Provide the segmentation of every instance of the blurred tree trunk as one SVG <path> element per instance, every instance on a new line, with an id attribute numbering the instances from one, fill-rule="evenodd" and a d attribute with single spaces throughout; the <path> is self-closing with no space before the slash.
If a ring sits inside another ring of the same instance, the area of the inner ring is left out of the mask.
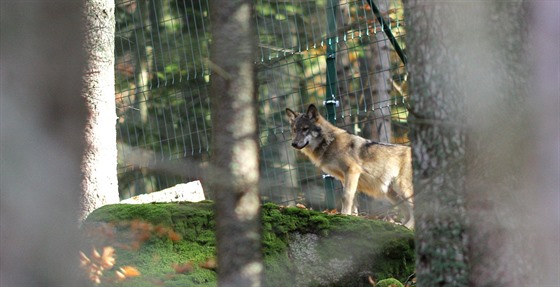
<path id="1" fill-rule="evenodd" d="M 78 261 L 78 227 L 77 223 L 81 176 L 80 169 L 83 146 L 83 132 L 87 112 L 80 91 L 82 87 L 81 77 L 84 68 L 82 14 L 83 3 L 79 1 L 0 1 L 0 7 L 0 158 L 0 286 L 6 287 L 17 286 L 87 286 L 78 279 L 80 272 Z"/>
<path id="2" fill-rule="evenodd" d="M 85 100 L 88 111 L 88 118 L 85 130 L 85 148 L 82 167 L 83 172 L 81 210 L 80 219 L 84 219 L 92 211 L 106 204 L 119 202 L 119 198 L 117 177 L 116 110 L 114 94 L 114 47 L 115 27 L 114 0 L 86 0 L 84 7 L 85 29 L 85 48 L 87 62 L 83 80 L 84 86 L 82 94 Z"/>
<path id="3" fill-rule="evenodd" d="M 467 183 L 467 201 L 470 275 L 470 286 L 543 286 L 541 282 L 542 277 L 534 267 L 538 246 L 542 233 L 534 229 L 543 218 L 535 218 L 535 210 L 541 208 L 535 203 L 542 191 L 532 186 L 525 170 L 527 163 L 532 161 L 533 146 L 538 139 L 535 135 L 535 122 L 531 121 L 534 116 L 528 104 L 533 95 L 529 96 L 530 67 L 527 60 L 529 41 L 529 21 L 527 4 L 520 1 L 487 1 L 469 5 L 463 12 L 476 18 L 462 19 L 462 27 L 455 32 L 464 37 L 461 58 L 464 64 L 459 78 L 466 83 L 463 92 L 467 104 L 469 131 L 467 147 L 468 160 Z M 481 31 L 476 33 L 468 31 Z"/>
<path id="4" fill-rule="evenodd" d="M 545 199 L 559 198 L 550 194 L 552 187 L 557 191 L 558 185 L 546 180 L 538 180 L 531 170 L 531 166 L 541 166 L 546 162 L 535 157 L 537 127 L 543 123 L 531 119 L 546 115 L 529 103 L 531 87 L 528 60 L 529 5 L 540 6 L 519 1 L 453 2 L 409 1 L 406 9 L 408 18 L 407 45 L 411 61 L 409 65 L 412 103 L 411 117 L 413 150 L 415 165 L 414 172 L 418 286 L 552 286 L 558 276 L 540 275 L 539 270 L 550 270 L 549 264 L 559 263 L 548 253 L 558 254 L 557 240 L 558 219 L 547 215 L 559 205 L 546 203 Z M 556 171 L 558 159 L 558 142 L 555 153 L 550 149 L 550 156 L 556 156 Z M 542 211 L 544 206 L 553 206 L 547 212 Z"/>
<path id="5" fill-rule="evenodd" d="M 532 258 L 535 262 L 533 268 L 538 276 L 540 286 L 554 286 L 560 282 L 560 273 L 557 269 L 560 265 L 560 203 L 560 193 L 558 189 L 560 185 L 560 165 L 560 114 L 558 110 L 560 106 L 560 57 L 559 49 L 560 35 L 560 2 L 556 1 L 532 1 L 530 5 L 530 29 L 535 32 L 530 45 L 534 48 L 530 50 L 529 61 L 533 72 L 530 76 L 531 84 L 531 98 L 528 102 L 532 112 L 530 120 L 534 125 L 532 139 L 538 139 L 524 148 L 530 149 L 533 156 L 532 160 L 524 164 L 524 172 L 529 176 L 525 195 L 532 198 L 524 208 L 531 211 L 531 221 L 521 223 L 531 227 L 530 234 L 539 239 L 528 244 L 536 250 L 530 250 Z"/>
<path id="6" fill-rule="evenodd" d="M 260 207 L 258 185 L 259 176 L 257 130 L 257 121 L 254 54 L 256 33 L 253 26 L 253 1 L 247 0 L 237 1 L 227 0 L 211 1 L 212 39 L 210 52 L 212 72 L 210 94 L 212 117 L 212 151 L 210 183 L 211 190 L 215 195 L 218 266 L 218 280 L 220 286 L 260 286 L 263 268 L 261 250 Z"/>
<path id="7" fill-rule="evenodd" d="M 457 39 L 455 20 L 460 16 L 459 5 L 429 4 L 419 1 L 409 1 L 405 10 L 407 14 L 407 47 L 409 61 L 411 110 L 409 120 L 411 128 L 410 136 L 413 150 L 415 201 L 416 262 L 418 286 L 468 286 L 468 270 L 465 199 L 465 131 L 462 124 L 464 116 L 460 80 L 457 74 L 458 60 L 457 51 L 450 48 Z M 420 2 L 424 4 L 415 5 Z"/>

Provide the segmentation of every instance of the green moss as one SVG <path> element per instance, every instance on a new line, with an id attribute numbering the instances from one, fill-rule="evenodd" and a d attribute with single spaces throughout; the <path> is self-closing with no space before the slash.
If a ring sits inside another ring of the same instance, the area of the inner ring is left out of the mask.
<path id="1" fill-rule="evenodd" d="M 413 272 L 414 264 L 413 233 L 405 228 L 388 223 L 351 216 L 331 215 L 299 208 L 284 208 L 269 203 L 262 205 L 263 241 L 263 249 L 265 269 L 263 286 L 354 286 L 358 284 L 359 274 L 367 272 L 377 278 L 385 278 L 394 277 L 404 279 Z M 211 202 L 197 203 L 125 205 L 108 205 L 93 212 L 88 218 L 85 226 L 99 222 L 108 222 L 116 229 L 117 263 L 116 268 L 128 265 L 137 267 L 142 275 L 111 286 L 153 286 L 157 283 L 162 286 L 216 286 L 216 275 L 214 271 L 197 267 L 215 254 L 215 246 L 213 206 Z M 139 250 L 128 250 L 126 243 L 135 239 L 135 231 L 129 223 L 135 220 L 150 223 L 154 235 L 141 243 Z M 195 267 L 192 273 L 176 274 L 172 265 L 192 262 Z M 164 232 L 157 232 L 163 226 L 181 236 L 181 240 L 174 240 Z M 115 245 L 106 240 L 100 245 Z"/>
<path id="2" fill-rule="evenodd" d="M 404 287 L 404 286 L 401 282 L 396 279 L 392 278 L 387 278 L 389 279 L 380 280 L 376 285 L 376 287 Z"/>

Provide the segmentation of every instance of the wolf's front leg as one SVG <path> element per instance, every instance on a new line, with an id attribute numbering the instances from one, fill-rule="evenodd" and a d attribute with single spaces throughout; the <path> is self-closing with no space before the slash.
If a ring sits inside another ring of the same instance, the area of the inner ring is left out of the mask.
<path id="1" fill-rule="evenodd" d="M 355 196 L 358 184 L 359 176 L 360 178 L 360 173 L 349 173 L 345 175 L 344 186 L 344 190 L 342 200 L 342 208 L 341 213 L 348 215 L 352 214 L 355 200 Z"/>

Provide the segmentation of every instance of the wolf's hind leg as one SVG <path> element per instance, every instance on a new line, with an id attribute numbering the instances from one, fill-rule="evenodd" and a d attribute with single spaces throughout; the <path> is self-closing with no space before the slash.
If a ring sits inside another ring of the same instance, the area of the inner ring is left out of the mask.
<path id="1" fill-rule="evenodd" d="M 404 193 L 399 189 L 395 190 L 396 187 L 398 188 L 398 186 L 392 186 L 389 190 L 388 197 L 392 203 L 392 204 L 397 206 L 401 214 L 404 216 L 402 222 L 403 225 L 410 229 L 414 228 L 413 204 L 413 197 L 406 197 L 406 195 L 411 193 Z"/>
<path id="2" fill-rule="evenodd" d="M 354 198 L 352 209 L 352 210 L 351 214 L 356 215 L 360 214 L 359 213 L 358 209 L 359 207 L 358 196 L 355 195 Z"/>
<path id="3" fill-rule="evenodd" d="M 344 190 L 342 200 L 342 208 L 341 213 L 344 214 L 349 215 L 352 213 L 354 205 L 354 201 L 360 175 L 360 173 L 349 173 L 345 175 L 344 184 Z"/>
<path id="4" fill-rule="evenodd" d="M 405 216 L 403 220 L 403 225 L 410 229 L 414 229 L 414 221 L 413 210 L 413 206 L 411 202 L 407 200 L 406 200 L 398 207 L 405 212 Z"/>

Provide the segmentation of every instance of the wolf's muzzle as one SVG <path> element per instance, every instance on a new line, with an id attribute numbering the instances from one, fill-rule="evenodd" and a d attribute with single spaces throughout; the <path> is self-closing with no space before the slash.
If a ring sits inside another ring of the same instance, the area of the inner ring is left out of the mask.
<path id="1" fill-rule="evenodd" d="M 300 145 L 296 142 L 292 142 L 291 146 L 292 144 L 292 148 L 293 147 L 297 149 L 301 149 L 305 147 L 305 145 L 306 147 L 308 143 L 307 142 L 302 146 L 298 146 Z"/>

